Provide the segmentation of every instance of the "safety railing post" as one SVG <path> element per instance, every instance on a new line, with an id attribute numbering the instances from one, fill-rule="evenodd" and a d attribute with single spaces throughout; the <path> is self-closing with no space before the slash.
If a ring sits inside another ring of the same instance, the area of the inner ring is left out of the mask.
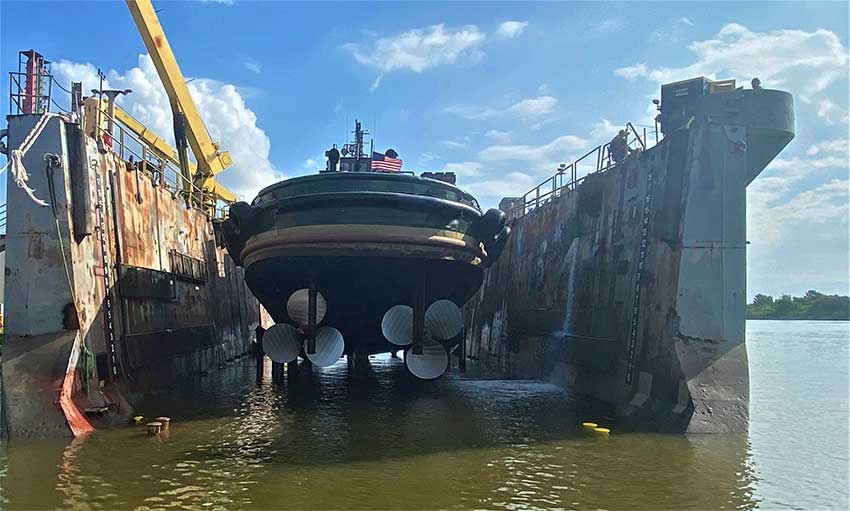
<path id="1" fill-rule="evenodd" d="M 119 156 L 123 161 L 124 159 L 124 146 L 125 142 L 124 137 L 124 129 L 119 124 Z"/>

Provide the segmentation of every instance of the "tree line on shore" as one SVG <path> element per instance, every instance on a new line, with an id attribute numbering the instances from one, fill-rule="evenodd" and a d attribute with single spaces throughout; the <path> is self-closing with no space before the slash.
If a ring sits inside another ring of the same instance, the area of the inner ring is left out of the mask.
<path id="1" fill-rule="evenodd" d="M 747 305 L 746 312 L 746 319 L 830 320 L 850 320 L 850 296 L 828 295 L 810 289 L 804 296 L 796 297 L 785 294 L 775 299 L 771 295 L 757 294 L 754 298 L 753 303 Z"/>

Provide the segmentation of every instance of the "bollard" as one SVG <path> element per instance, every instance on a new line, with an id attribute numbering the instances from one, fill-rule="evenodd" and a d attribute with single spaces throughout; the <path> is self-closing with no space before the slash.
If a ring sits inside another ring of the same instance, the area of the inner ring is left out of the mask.
<path id="1" fill-rule="evenodd" d="M 171 419 L 168 417 L 161 416 L 156 418 L 155 421 L 161 423 L 161 431 L 168 431 L 169 429 Z"/>
<path id="2" fill-rule="evenodd" d="M 147 432 L 149 436 L 153 436 L 157 435 L 161 432 L 162 426 L 162 422 L 148 422 L 147 425 Z"/>

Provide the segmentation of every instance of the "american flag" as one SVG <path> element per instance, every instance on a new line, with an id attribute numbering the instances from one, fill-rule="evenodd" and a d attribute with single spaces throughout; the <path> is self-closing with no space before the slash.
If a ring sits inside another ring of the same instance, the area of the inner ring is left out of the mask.
<path id="1" fill-rule="evenodd" d="M 400 172 L 402 167 L 402 159 L 394 158 L 389 157 L 381 153 L 375 152 L 373 150 L 371 161 L 371 170 L 374 172 Z"/>

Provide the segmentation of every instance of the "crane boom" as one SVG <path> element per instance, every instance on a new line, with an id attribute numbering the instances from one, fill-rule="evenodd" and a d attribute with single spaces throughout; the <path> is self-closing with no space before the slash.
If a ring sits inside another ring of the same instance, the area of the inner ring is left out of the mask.
<path id="1" fill-rule="evenodd" d="M 123 109 L 116 105 L 114 108 L 114 118 L 133 133 L 143 142 L 156 151 L 159 156 L 166 159 L 174 165 L 180 167 L 180 161 L 178 151 L 149 128 L 140 122 Z M 226 202 L 236 202 L 238 197 L 222 185 L 213 179 L 209 179 L 205 186 L 208 190 L 213 192 L 217 197 Z M 191 175 L 195 175 L 197 170 L 197 165 L 189 161 L 188 167 Z"/>
<path id="2" fill-rule="evenodd" d="M 214 176 L 231 165 L 232 161 L 228 152 L 219 150 L 218 146 L 211 139 L 205 125 L 198 112 L 177 62 L 150 0 L 125 0 L 172 105 L 180 110 L 174 114 L 182 116 L 187 141 L 197 161 L 197 172 L 192 176 L 196 187 L 222 191 L 223 187 L 214 180 Z"/>

